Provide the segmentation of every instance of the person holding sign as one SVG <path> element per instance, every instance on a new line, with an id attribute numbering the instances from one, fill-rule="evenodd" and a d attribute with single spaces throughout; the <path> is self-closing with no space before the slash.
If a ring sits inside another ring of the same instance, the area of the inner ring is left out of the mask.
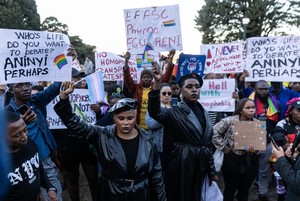
<path id="1" fill-rule="evenodd" d="M 154 78 L 154 82 L 152 90 L 149 94 L 148 111 L 151 118 L 164 125 L 168 132 L 163 133 L 172 139 L 170 155 L 166 165 L 165 176 L 167 195 L 168 200 L 175 201 L 198 201 L 202 200 L 201 196 L 202 186 L 206 177 L 212 182 L 212 180 L 217 180 L 212 153 L 212 146 L 211 142 L 212 136 L 212 128 L 208 114 L 198 102 L 200 91 L 203 81 L 200 75 L 196 74 L 188 74 L 181 77 L 178 83 L 182 93 L 182 100 L 178 105 L 171 108 L 165 108 L 161 107 L 160 98 L 160 86 L 162 79 L 160 68 L 156 62 L 153 62 L 152 70 Z"/>
<path id="2" fill-rule="evenodd" d="M 124 78 L 124 83 L 125 85 L 132 97 L 138 100 L 137 117 L 137 121 L 140 126 L 145 129 L 147 129 L 146 122 L 145 122 L 148 103 L 148 94 L 150 91 L 152 87 L 152 79 L 153 79 L 151 70 L 145 69 L 141 72 L 140 83 L 136 85 L 130 74 L 129 67 L 128 63 L 130 58 L 130 54 L 131 53 L 127 52 L 124 57 L 125 57 L 125 64 L 123 68 Z M 169 53 L 167 60 L 169 62 L 162 80 L 163 82 L 168 83 L 170 80 L 174 66 L 173 62 L 173 58 L 175 54 L 175 50 L 171 50 Z"/>
<path id="3" fill-rule="evenodd" d="M 56 104 L 54 108 L 56 112 L 62 120 L 66 127 L 71 131 L 72 135 L 82 140 L 86 139 L 96 147 L 102 169 L 102 174 L 100 178 L 96 196 L 94 200 L 100 201 L 165 201 L 166 197 L 161 164 L 157 150 L 152 141 L 146 138 L 145 131 L 136 125 L 137 118 L 136 109 L 138 103 L 135 99 L 127 98 L 121 99 L 110 108 L 109 112 L 112 113 L 115 123 L 114 125 L 102 127 L 88 124 L 83 121 L 76 115 L 72 112 L 72 108 L 69 100 L 69 96 L 74 90 L 74 84 L 69 85 L 66 83 L 62 85 L 60 93 L 60 101 Z"/>
<path id="4" fill-rule="evenodd" d="M 224 118 L 213 127 L 213 135 L 212 142 L 216 148 L 224 152 L 224 158 L 222 167 L 222 171 L 224 178 L 225 187 L 224 192 L 224 201 L 233 201 L 237 190 L 237 201 L 248 201 L 249 190 L 256 176 L 258 168 L 258 158 L 254 147 L 250 144 L 247 151 L 243 150 L 234 150 L 234 139 L 233 126 L 235 121 L 255 121 L 254 117 L 256 109 L 253 101 L 247 98 L 244 98 L 239 101 L 236 109 L 232 116 Z"/>
<path id="5" fill-rule="evenodd" d="M 32 89 L 32 84 L 28 81 L 26 82 L 14 83 L 10 84 L 10 90 L 13 96 L 9 103 L 4 109 L 5 110 L 14 112 L 22 117 L 22 118 L 27 125 L 28 131 L 28 137 L 34 141 L 37 146 L 39 155 L 39 159 L 43 165 L 45 171 L 52 185 L 56 188 L 57 192 L 57 197 L 59 201 L 63 200 L 62 199 L 62 190 L 60 182 L 57 173 L 55 163 L 51 160 L 56 158 L 57 146 L 49 128 L 46 119 L 46 108 L 47 104 L 51 102 L 59 93 L 61 82 L 55 82 L 42 92 L 35 94 L 31 95 Z M 41 197 L 45 200 L 48 196 L 47 191 L 41 187 Z M 72 56 L 77 53 L 74 48 L 70 47 L 67 54 L 68 56 Z"/>

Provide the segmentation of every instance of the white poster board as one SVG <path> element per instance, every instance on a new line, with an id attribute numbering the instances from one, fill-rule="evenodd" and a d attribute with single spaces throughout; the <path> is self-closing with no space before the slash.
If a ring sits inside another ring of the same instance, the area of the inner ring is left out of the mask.
<path id="1" fill-rule="evenodd" d="M 109 52 L 96 52 L 95 55 L 95 63 L 96 71 L 101 71 L 103 75 L 103 81 L 123 81 L 123 67 L 125 64 L 125 59 L 120 56 L 117 55 Z M 138 80 L 137 65 L 135 61 L 131 60 L 129 60 L 129 67 L 130 73 L 132 77 L 134 80 Z"/>
<path id="2" fill-rule="evenodd" d="M 25 82 L 50 81 L 71 81 L 71 74 L 72 58 L 66 55 L 70 42 L 68 36 L 62 33 L 39 31 L 16 30 L 12 29 L 0 29 L 0 64 L 1 68 L 0 79 L 1 84 Z"/>
<path id="3" fill-rule="evenodd" d="M 206 60 L 205 65 L 204 74 L 211 73 L 236 73 L 243 72 L 244 66 L 245 64 L 243 58 L 244 43 L 242 42 L 232 42 L 234 43 L 214 44 L 200 45 L 200 54 L 205 55 L 206 55 Z"/>
<path id="4" fill-rule="evenodd" d="M 92 103 L 89 97 L 89 93 L 87 89 L 75 89 L 73 93 L 71 94 L 70 95 L 70 100 L 72 104 L 73 110 L 77 115 L 91 124 L 95 124 L 96 122 L 96 116 L 95 112 L 90 109 L 90 106 Z M 62 122 L 61 120 L 53 109 L 55 105 L 59 100 L 59 96 L 56 97 L 56 98 L 47 105 L 47 120 L 50 129 L 64 129 L 66 128 Z M 81 112 L 77 112 L 79 108 Z M 75 105 L 75 103 L 78 107 L 77 109 Z M 83 117 L 80 115 L 83 114 Z"/>
<path id="5" fill-rule="evenodd" d="M 277 37 L 256 37 L 247 39 L 247 49 L 246 68 L 250 75 L 246 77 L 246 81 L 256 81 L 260 80 L 273 81 L 285 81 L 300 82 L 300 36 L 279 36 Z"/>
<path id="6" fill-rule="evenodd" d="M 151 7 L 144 8 L 126 9 L 124 11 L 125 29 L 126 33 L 127 49 L 130 53 L 135 54 L 143 54 L 146 45 L 151 32 L 152 36 L 150 41 L 152 45 L 155 52 L 168 51 L 173 49 L 178 50 L 182 50 L 182 39 L 180 21 L 179 9 L 179 5 L 169 5 L 171 6 Z"/>
<path id="7" fill-rule="evenodd" d="M 235 90 L 235 79 L 204 79 L 203 85 L 201 88 L 200 96 L 200 100 L 199 101 L 204 108 L 208 111 L 225 112 L 233 112 L 235 109 L 235 101 L 232 97 L 232 94 Z"/>

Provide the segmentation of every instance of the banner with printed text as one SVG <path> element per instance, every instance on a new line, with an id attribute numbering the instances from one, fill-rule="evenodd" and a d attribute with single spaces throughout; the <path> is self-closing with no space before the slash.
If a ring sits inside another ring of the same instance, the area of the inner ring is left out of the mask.
<path id="1" fill-rule="evenodd" d="M 125 59 L 122 57 L 112 53 L 108 52 L 96 52 L 95 55 L 95 70 L 98 71 L 98 70 L 102 71 L 103 77 L 103 81 L 123 81 L 123 67 L 125 64 Z M 134 80 L 138 80 L 137 65 L 135 61 L 131 60 L 129 60 L 129 65 L 130 73 L 131 75 Z"/>
<path id="2" fill-rule="evenodd" d="M 70 42 L 68 36 L 62 33 L 39 31 L 16 30 L 12 29 L 0 29 L 0 65 L 2 69 L 0 75 L 0 83 L 4 84 L 9 83 L 29 82 L 46 81 L 71 81 L 71 74 L 72 58 L 66 55 Z"/>
<path id="3" fill-rule="evenodd" d="M 235 90 L 235 79 L 205 79 L 202 81 L 204 81 L 203 85 L 201 88 L 200 96 L 200 100 L 199 101 L 204 108 L 208 111 L 225 112 L 233 112 L 235 109 L 235 101 L 232 97 L 232 94 Z"/>
<path id="4" fill-rule="evenodd" d="M 130 9 L 125 9 L 124 12 L 125 27 L 127 44 L 127 49 L 130 53 L 135 54 L 145 54 L 144 58 L 145 60 L 149 52 L 150 56 L 152 51 L 157 52 L 168 51 L 173 49 L 178 50 L 182 50 L 182 39 L 180 21 L 179 9 L 179 5 L 171 5 L 169 6 L 153 7 Z"/>
<path id="5" fill-rule="evenodd" d="M 193 73 L 199 74 L 201 77 L 203 76 L 204 68 L 206 57 L 205 55 L 198 55 L 184 54 L 180 54 L 178 64 L 177 70 L 176 81 L 178 82 L 181 76 L 188 74 Z"/>
<path id="6" fill-rule="evenodd" d="M 234 43 L 214 44 L 200 45 L 200 54 L 206 55 L 206 58 L 204 74 L 211 73 L 236 73 L 243 72 L 243 71 L 245 64 L 243 57 L 244 43 L 242 42 L 232 42 Z"/>
<path id="7" fill-rule="evenodd" d="M 246 68 L 249 73 L 249 77 L 245 77 L 247 81 L 256 81 L 260 80 L 273 81 L 287 81 L 300 82 L 300 36 L 279 36 L 277 37 L 256 37 L 247 39 L 247 49 Z"/>
<path id="8" fill-rule="evenodd" d="M 90 99 L 88 90 L 86 89 L 75 89 L 73 93 L 71 95 L 70 93 L 70 98 L 71 104 L 73 108 L 73 112 L 75 113 L 82 119 L 86 122 L 90 124 L 95 124 L 96 122 L 96 116 L 95 112 L 90 109 L 90 106 L 92 103 Z M 56 97 L 56 98 L 47 105 L 47 122 L 49 126 L 50 129 L 64 129 L 66 128 L 61 120 L 53 109 L 55 105 L 59 100 L 59 96 Z"/>

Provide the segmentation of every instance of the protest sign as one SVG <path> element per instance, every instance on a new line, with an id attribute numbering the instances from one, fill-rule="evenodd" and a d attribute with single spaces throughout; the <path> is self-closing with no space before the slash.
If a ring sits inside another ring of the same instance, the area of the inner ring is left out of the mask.
<path id="1" fill-rule="evenodd" d="M 234 149 L 241 150 L 248 150 L 249 146 L 249 145 L 253 145 L 254 149 L 257 150 L 266 150 L 266 122 L 264 121 L 235 121 L 233 130 L 234 136 Z"/>
<path id="2" fill-rule="evenodd" d="M 260 80 L 273 81 L 287 81 L 300 82 L 300 36 L 279 36 L 277 37 L 256 37 L 247 39 L 247 47 L 246 68 L 249 72 L 249 76 L 245 78 L 248 81 L 256 81 Z"/>
<path id="3" fill-rule="evenodd" d="M 103 75 L 103 81 L 123 81 L 123 67 L 125 64 L 125 59 L 115 54 L 108 52 L 96 52 L 95 55 L 95 63 L 96 71 L 101 71 Z M 137 73 L 136 62 L 132 60 L 129 60 L 129 65 L 130 73 L 133 79 L 136 80 L 138 79 Z"/>
<path id="4" fill-rule="evenodd" d="M 178 81 L 180 78 L 182 76 L 186 74 L 193 73 L 199 74 L 199 75 L 203 76 L 204 67 L 206 58 L 206 56 L 202 55 L 196 55 L 184 54 L 180 54 L 178 64 L 176 80 Z"/>
<path id="5" fill-rule="evenodd" d="M 182 39 L 180 23 L 179 9 L 179 5 L 170 5 L 172 6 L 153 7 L 130 9 L 124 9 L 124 15 L 125 25 L 127 44 L 127 49 L 130 53 L 135 54 L 144 54 L 145 51 L 155 52 L 168 51 L 173 49 L 178 50 L 182 50 Z"/>
<path id="6" fill-rule="evenodd" d="M 210 73 L 236 73 L 243 72 L 244 66 L 243 54 L 244 46 L 242 42 L 232 42 L 234 43 L 215 44 L 201 45 L 200 48 L 200 54 L 206 55 L 205 69 L 204 72 L 205 74 Z"/>
<path id="7" fill-rule="evenodd" d="M 204 79 L 203 85 L 201 88 L 200 95 L 200 99 L 199 101 L 204 108 L 208 111 L 225 112 L 233 112 L 235 108 L 235 101 L 232 97 L 232 92 L 236 91 L 235 90 L 235 79 Z"/>
<path id="8" fill-rule="evenodd" d="M 82 119 L 88 123 L 93 124 L 97 123 L 96 122 L 96 116 L 95 112 L 90 109 L 90 106 L 92 103 L 90 99 L 88 90 L 86 89 L 75 89 L 73 93 L 71 94 L 69 99 L 70 99 L 73 109 L 74 112 Z M 63 123 L 54 110 L 54 106 L 59 100 L 59 96 L 56 97 L 56 98 L 47 105 L 47 123 L 49 124 L 49 128 L 52 129 L 64 129 L 66 128 Z"/>
<path id="9" fill-rule="evenodd" d="M 68 36 L 62 33 L 39 31 L 16 30 L 10 29 L 0 29 L 0 65 L 2 69 L 0 75 L 0 83 L 4 84 L 11 83 L 27 82 L 48 81 L 71 81 L 71 72 L 72 58 L 66 55 L 70 42 Z"/>

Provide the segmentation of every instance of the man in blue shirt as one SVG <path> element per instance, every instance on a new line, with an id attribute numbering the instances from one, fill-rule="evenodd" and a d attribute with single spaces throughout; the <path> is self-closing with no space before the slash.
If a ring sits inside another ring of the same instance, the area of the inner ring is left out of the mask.
<path id="1" fill-rule="evenodd" d="M 39 158 L 43 165 L 46 173 L 51 183 L 57 190 L 58 200 L 62 200 L 61 195 L 62 191 L 59 179 L 56 171 L 56 167 L 51 158 L 56 150 L 56 144 L 47 125 L 46 118 L 46 105 L 51 101 L 59 94 L 61 82 L 55 82 L 50 86 L 42 92 L 32 95 L 31 96 L 32 86 L 30 82 L 26 82 L 24 83 L 20 83 L 10 84 L 10 89 L 13 95 L 13 97 L 10 102 L 4 109 L 14 112 L 21 116 L 27 125 L 28 133 L 28 137 L 34 141 L 38 148 Z M 42 189 L 42 197 L 45 198 L 47 197 L 47 193 L 45 189 Z"/>

